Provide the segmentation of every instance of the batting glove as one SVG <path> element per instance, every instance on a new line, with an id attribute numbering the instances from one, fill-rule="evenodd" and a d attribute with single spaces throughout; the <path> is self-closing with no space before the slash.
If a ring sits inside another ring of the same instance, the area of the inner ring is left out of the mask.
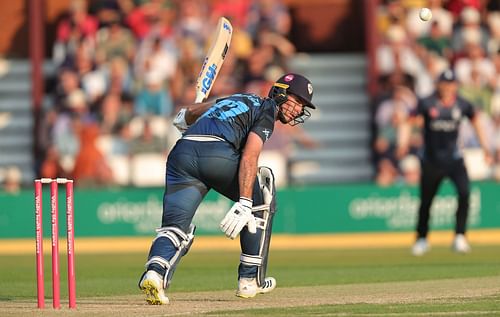
<path id="1" fill-rule="evenodd" d="M 189 127 L 185 119 L 186 108 L 182 108 L 177 114 L 173 121 L 173 125 L 180 131 L 178 132 L 184 133 Z"/>
<path id="2" fill-rule="evenodd" d="M 256 223 L 255 218 L 252 213 L 252 209 L 253 201 L 245 198 L 241 197 L 238 203 L 237 201 L 228 212 L 220 224 L 220 229 L 224 232 L 226 236 L 232 239 L 236 238 L 236 237 L 246 225 L 250 233 L 256 233 Z"/>

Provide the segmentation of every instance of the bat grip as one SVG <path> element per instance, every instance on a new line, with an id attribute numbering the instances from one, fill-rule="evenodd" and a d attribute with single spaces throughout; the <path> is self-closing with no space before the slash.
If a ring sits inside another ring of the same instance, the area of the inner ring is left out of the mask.
<path id="1" fill-rule="evenodd" d="M 195 103 L 199 103 L 203 102 L 206 96 L 202 92 L 198 91 L 196 93 Z"/>

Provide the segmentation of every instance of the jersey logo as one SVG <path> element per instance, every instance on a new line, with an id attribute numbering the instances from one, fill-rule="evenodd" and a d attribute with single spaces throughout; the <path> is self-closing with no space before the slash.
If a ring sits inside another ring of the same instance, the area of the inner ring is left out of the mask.
<path id="1" fill-rule="evenodd" d="M 435 107 L 431 107 L 429 110 L 429 116 L 433 119 L 437 118 L 439 115 L 439 110 Z"/>
<path id="2" fill-rule="evenodd" d="M 430 124 L 430 129 L 434 131 L 449 132 L 453 132 L 457 131 L 458 127 L 458 122 L 457 122 L 453 120 L 432 120 Z"/>
<path id="3" fill-rule="evenodd" d="M 271 131 L 267 129 L 265 129 L 261 132 L 263 132 L 265 136 L 265 141 L 267 141 L 269 139 Z"/>

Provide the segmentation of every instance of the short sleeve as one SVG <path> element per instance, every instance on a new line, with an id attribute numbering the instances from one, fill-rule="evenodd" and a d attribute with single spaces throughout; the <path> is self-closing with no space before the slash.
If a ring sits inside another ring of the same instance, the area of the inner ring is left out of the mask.
<path id="1" fill-rule="evenodd" d="M 463 115 L 467 117 L 469 119 L 471 119 L 476 115 L 477 111 L 476 107 L 466 100 L 465 99 L 461 99 L 462 111 Z"/>
<path id="2" fill-rule="evenodd" d="M 250 130 L 250 131 L 255 133 L 261 138 L 263 142 L 266 142 L 271 136 L 274 129 L 275 118 L 274 115 L 274 107 L 269 106 L 264 104 L 263 107 L 265 107 Z"/>

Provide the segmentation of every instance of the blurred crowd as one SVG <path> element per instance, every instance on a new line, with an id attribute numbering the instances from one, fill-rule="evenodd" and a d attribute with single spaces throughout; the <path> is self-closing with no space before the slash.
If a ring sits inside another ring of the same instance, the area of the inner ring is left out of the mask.
<path id="1" fill-rule="evenodd" d="M 56 67 L 53 78 L 49 79 L 47 87 L 50 102 L 44 108 L 43 123 L 38 134 L 40 147 L 38 174 L 42 177 L 71 177 L 81 186 L 124 185 L 163 185 L 166 154 L 180 135 L 169 122 L 179 106 L 193 103 L 195 95 L 195 84 L 214 29 L 220 16 L 228 17 L 234 28 L 231 47 L 211 93 L 210 99 L 237 92 L 250 92 L 266 96 L 271 83 L 287 70 L 287 59 L 295 53 L 295 48 L 286 38 L 292 24 L 288 8 L 278 0 L 104 0 L 98 1 L 72 0 L 68 13 L 59 22 L 53 52 L 53 62 Z"/>
<path id="2" fill-rule="evenodd" d="M 377 25 L 380 36 L 379 46 L 376 51 L 376 61 L 379 74 L 378 84 L 380 88 L 375 103 L 374 123 L 376 130 L 374 145 L 376 165 L 376 182 L 381 185 L 390 185 L 396 182 L 414 184 L 418 183 L 420 172 L 419 155 L 422 144 L 421 131 L 413 131 L 411 141 L 411 155 L 399 158 L 396 153 L 398 125 L 416 107 L 418 98 L 426 97 L 434 91 L 437 77 L 446 69 L 451 68 L 456 74 L 459 85 L 459 93 L 480 110 L 481 120 L 486 130 L 490 148 L 495 157 L 495 165 L 490 169 L 482 158 L 478 140 L 470 124 L 465 121 L 461 127 L 459 141 L 464 150 L 464 157 L 471 179 L 495 178 L 500 181 L 500 1 L 462 0 L 430 0 L 426 1 L 410 0 L 387 0 L 381 2 L 377 15 Z M 433 19 L 427 22 L 419 20 L 419 12 L 422 7 L 431 8 L 433 15 Z"/>

